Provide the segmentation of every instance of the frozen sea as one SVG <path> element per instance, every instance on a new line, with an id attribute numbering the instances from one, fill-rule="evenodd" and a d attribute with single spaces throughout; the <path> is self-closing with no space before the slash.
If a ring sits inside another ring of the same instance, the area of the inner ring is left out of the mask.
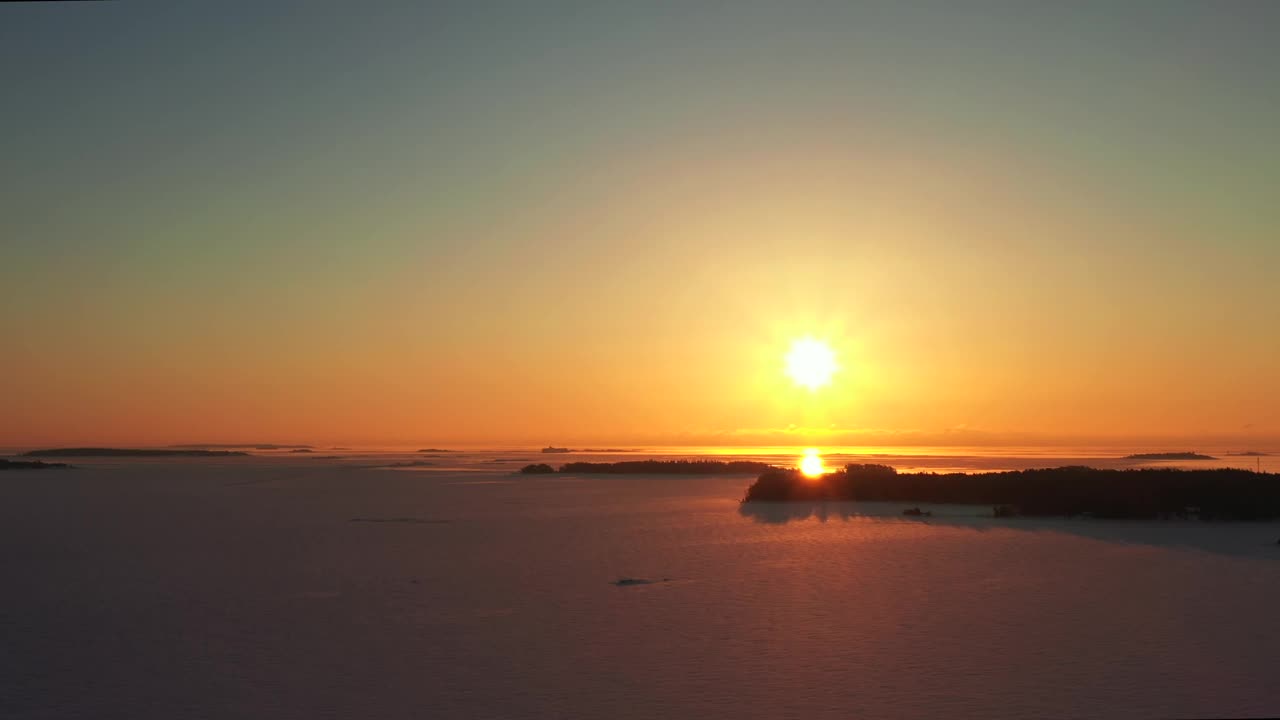
<path id="1" fill-rule="evenodd" d="M 74 459 L 75 470 L 0 472 L 0 718 L 565 718 L 1238 717 L 1280 715 L 1280 524 L 991 519 L 980 508 L 937 506 L 933 519 L 907 519 L 896 504 L 739 506 L 750 477 L 520 476 L 511 472 L 526 462 L 581 458 L 506 451 L 398 454 L 321 451 L 219 459 Z M 974 466 L 961 456 L 928 456 L 903 465 L 921 467 Z M 1008 455 L 996 465 L 1057 464 Z"/>

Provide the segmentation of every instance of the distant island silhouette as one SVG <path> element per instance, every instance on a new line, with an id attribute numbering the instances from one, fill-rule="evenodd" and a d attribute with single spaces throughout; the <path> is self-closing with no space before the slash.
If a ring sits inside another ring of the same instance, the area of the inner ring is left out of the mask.
<path id="1" fill-rule="evenodd" d="M 1171 452 L 1139 453 L 1127 455 L 1124 459 L 1149 460 L 1208 460 L 1217 459 L 1216 457 L 1187 451 L 1189 452 Z"/>
<path id="2" fill-rule="evenodd" d="M 260 443 L 248 443 L 232 444 L 224 443 L 220 444 L 214 443 L 205 444 L 195 443 L 190 443 L 186 444 L 167 445 L 166 448 L 175 449 L 229 449 L 250 448 L 258 450 L 312 449 L 315 446 L 307 445 L 291 445 Z"/>
<path id="3" fill-rule="evenodd" d="M 21 454 L 25 457 L 210 457 L 249 456 L 248 452 L 227 450 L 167 449 L 86 448 L 55 448 L 51 449 L 33 450 Z"/>
<path id="4" fill-rule="evenodd" d="M 21 470 L 28 469 L 32 470 L 47 469 L 65 469 L 73 466 L 63 463 L 48 463 L 41 461 L 17 461 L 0 458 L 0 470 Z"/>
<path id="5" fill-rule="evenodd" d="M 608 463 L 574 462 L 561 465 L 558 470 L 544 463 L 527 465 L 519 471 L 524 474 L 570 473 L 591 474 L 682 474 L 699 475 L 722 474 L 753 474 L 775 468 L 767 463 L 748 461 L 678 460 L 637 460 Z"/>
<path id="6" fill-rule="evenodd" d="M 426 448 L 416 451 L 422 453 L 443 453 L 454 452 L 446 449 L 435 448 Z"/>
<path id="7" fill-rule="evenodd" d="M 547 446 L 540 451 L 543 453 L 569 453 L 574 451 L 569 448 L 563 447 Z"/>
<path id="8" fill-rule="evenodd" d="M 1249 450 L 1236 453 L 1230 453 L 1227 455 L 1241 457 L 1239 456 L 1256 457 L 1265 457 L 1270 455 L 1269 453 Z"/>
<path id="9" fill-rule="evenodd" d="M 843 470 L 811 479 L 792 469 L 772 468 L 763 472 L 747 491 L 742 502 L 815 501 L 883 501 L 917 503 L 992 505 L 994 516 L 1091 516 L 1103 518 L 1198 518 L 1208 520 L 1267 520 L 1280 518 L 1280 475 L 1228 468 L 1196 470 L 1170 468 L 1098 469 L 1080 466 L 983 473 L 898 473 L 894 467 L 872 464 L 850 464 Z"/>

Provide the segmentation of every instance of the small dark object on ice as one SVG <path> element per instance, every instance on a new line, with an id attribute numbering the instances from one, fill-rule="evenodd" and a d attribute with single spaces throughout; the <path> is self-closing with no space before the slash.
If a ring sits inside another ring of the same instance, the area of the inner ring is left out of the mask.
<path id="1" fill-rule="evenodd" d="M 610 583 L 616 586 L 621 587 L 640 585 L 654 584 L 670 582 L 670 578 L 663 578 L 660 580 L 653 580 L 637 578 L 624 577 Z"/>

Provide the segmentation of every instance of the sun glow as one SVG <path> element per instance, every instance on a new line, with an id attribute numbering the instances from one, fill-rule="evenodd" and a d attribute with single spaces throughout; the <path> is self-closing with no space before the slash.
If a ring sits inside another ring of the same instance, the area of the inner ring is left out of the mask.
<path id="1" fill-rule="evenodd" d="M 799 468 L 802 474 L 810 478 L 816 478 L 828 472 L 817 448 L 809 448 L 804 451 L 799 464 Z"/>
<path id="2" fill-rule="evenodd" d="M 798 385 L 808 388 L 811 392 L 829 384 L 833 375 L 838 369 L 835 353 L 825 342 L 809 337 L 805 337 L 794 342 L 785 358 L 787 375 Z"/>

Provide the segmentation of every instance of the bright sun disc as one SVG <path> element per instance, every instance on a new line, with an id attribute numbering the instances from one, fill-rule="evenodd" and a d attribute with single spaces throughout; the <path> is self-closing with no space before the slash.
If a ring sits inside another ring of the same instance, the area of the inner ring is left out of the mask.
<path id="1" fill-rule="evenodd" d="M 810 478 L 815 478 L 825 474 L 826 470 L 819 452 L 817 448 L 810 448 L 805 450 L 800 462 L 799 467 L 801 473 Z"/>
<path id="2" fill-rule="evenodd" d="M 814 391 L 820 387 L 830 384 L 832 376 L 838 369 L 834 352 L 825 342 L 807 337 L 794 342 L 786 357 L 786 373 L 797 384 Z"/>

